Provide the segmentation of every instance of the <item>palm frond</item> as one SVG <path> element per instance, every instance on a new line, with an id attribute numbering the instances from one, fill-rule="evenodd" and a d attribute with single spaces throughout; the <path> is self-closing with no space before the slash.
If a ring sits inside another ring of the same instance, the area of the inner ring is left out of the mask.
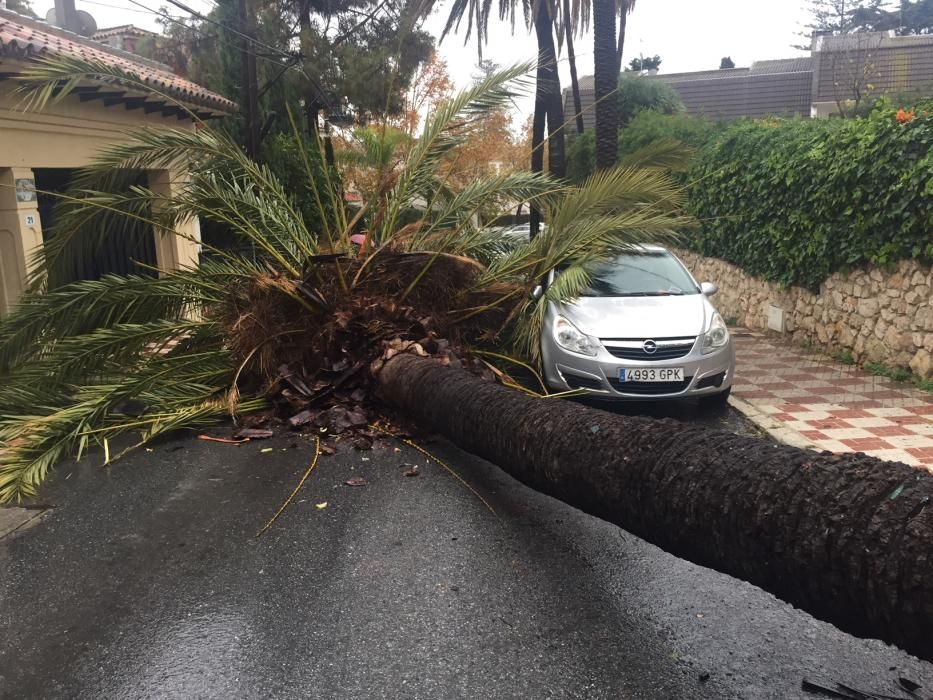
<path id="1" fill-rule="evenodd" d="M 432 248 L 446 252 L 452 252 L 461 231 L 482 211 L 500 211 L 513 202 L 541 202 L 546 198 L 555 196 L 555 183 L 543 174 L 524 171 L 481 178 L 468 184 L 450 197 L 431 212 L 431 222 L 412 239 L 410 249 L 417 250 L 439 231 L 450 229 L 451 233 L 433 242 Z"/>
<path id="2" fill-rule="evenodd" d="M 79 281 L 44 293 L 28 292 L 10 313 L 0 319 L 0 374 L 40 356 L 48 344 L 58 340 L 121 324 L 141 323 L 158 319 L 181 319 L 187 310 L 195 312 L 207 305 L 220 303 L 231 282 L 238 279 L 248 279 L 259 270 L 247 259 L 240 259 L 237 264 L 205 260 L 197 270 L 171 272 L 159 277 L 136 275 L 121 276 L 107 275 L 98 280 Z"/>
<path id="3" fill-rule="evenodd" d="M 23 84 L 18 91 L 25 96 L 21 107 L 27 111 L 39 111 L 73 94 L 76 88 L 88 83 L 95 84 L 103 83 L 138 89 L 146 93 L 154 94 L 185 111 L 196 121 L 198 117 L 176 98 L 149 82 L 145 82 L 134 72 L 125 70 L 116 65 L 91 58 L 80 58 L 65 56 L 41 56 L 33 59 L 17 77 Z"/>
<path id="4" fill-rule="evenodd" d="M 689 167 L 696 152 L 691 147 L 676 139 L 659 139 L 633 152 L 620 157 L 617 166 L 623 168 L 648 168 L 675 171 L 681 171 Z"/>
<path id="5" fill-rule="evenodd" d="M 529 87 L 529 75 L 533 67 L 533 63 L 523 63 L 490 75 L 446 102 L 428 119 L 417 143 L 408 156 L 401 175 L 389 196 L 389 206 L 378 236 L 380 241 L 389 238 L 396 229 L 402 211 L 411 206 L 416 196 L 426 190 L 428 184 L 436 180 L 438 167 L 443 157 L 460 143 L 479 119 L 503 107 L 514 97 Z"/>
<path id="6" fill-rule="evenodd" d="M 190 334 L 210 332 L 216 325 L 207 321 L 191 321 L 183 322 L 172 319 L 163 319 L 144 323 L 124 323 L 96 329 L 88 333 L 66 337 L 52 344 L 44 345 L 40 356 L 20 366 L 14 376 L 7 379 L 0 388 L 0 406 L 25 408 L 44 404 L 55 398 L 68 399 L 70 385 L 87 384 L 106 379 L 109 374 L 121 372 L 141 361 L 148 361 L 150 355 L 170 342 L 179 340 Z"/>
<path id="7" fill-rule="evenodd" d="M 133 372 L 111 383 L 76 387 L 72 401 L 60 408 L 32 415 L 0 415 L 0 502 L 32 496 L 53 465 L 69 454 L 82 454 L 92 441 L 111 439 L 138 426 L 141 419 L 130 419 L 114 410 L 130 399 L 145 405 L 152 416 L 164 421 L 166 414 L 182 414 L 209 401 L 213 417 L 222 415 L 226 407 L 222 394 L 232 378 L 232 363 L 227 351 L 216 350 L 197 353 L 174 353 L 152 359 Z"/>
<path id="8" fill-rule="evenodd" d="M 456 240 L 450 251 L 451 254 L 473 258 L 488 267 L 500 259 L 510 254 L 524 242 L 517 237 L 504 235 L 498 228 L 479 227 L 474 231 L 468 231 Z"/>
<path id="9" fill-rule="evenodd" d="M 682 190 L 665 171 L 628 168 L 620 168 L 595 174 L 578 188 L 568 188 L 553 202 L 546 200 L 545 211 L 548 227 L 533 240 L 516 247 L 490 264 L 477 283 L 478 288 L 509 282 L 529 290 L 543 280 L 551 270 L 560 269 L 561 273 L 542 298 L 535 301 L 528 296 L 513 307 L 510 317 L 513 324 L 512 342 L 517 352 L 538 362 L 540 358 L 540 333 L 548 303 L 564 303 L 578 296 L 586 288 L 592 268 L 637 245 L 676 241 L 680 230 L 693 221 L 678 212 L 683 196 Z"/>

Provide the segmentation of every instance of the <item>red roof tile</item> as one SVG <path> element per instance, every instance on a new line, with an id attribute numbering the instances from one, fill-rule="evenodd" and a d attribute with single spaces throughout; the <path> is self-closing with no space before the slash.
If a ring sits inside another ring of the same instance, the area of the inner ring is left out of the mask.
<path id="1" fill-rule="evenodd" d="M 117 49 L 9 11 L 0 10 L 0 55 L 9 55 L 19 58 L 28 58 L 42 56 L 60 56 L 72 58 L 97 60 L 133 74 L 143 82 L 188 104 L 206 107 L 218 112 L 230 113 L 236 111 L 237 107 L 235 103 L 172 72 L 167 66 Z"/>

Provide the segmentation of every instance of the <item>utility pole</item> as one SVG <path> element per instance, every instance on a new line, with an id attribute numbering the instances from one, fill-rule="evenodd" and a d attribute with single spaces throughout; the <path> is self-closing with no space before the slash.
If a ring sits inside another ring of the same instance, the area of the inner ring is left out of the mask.
<path id="1" fill-rule="evenodd" d="M 245 125 L 246 154 L 253 160 L 258 160 L 260 152 L 260 129 L 257 67 L 255 49 L 255 30 L 247 5 L 247 0 L 239 0 L 238 7 L 240 30 L 244 36 L 242 40 L 241 89 L 241 107 L 244 111 Z"/>
<path id="2" fill-rule="evenodd" d="M 55 23 L 60 27 L 69 31 L 74 32 L 78 32 L 78 19 L 74 0 L 55 0 L 54 6 L 55 10 Z"/>

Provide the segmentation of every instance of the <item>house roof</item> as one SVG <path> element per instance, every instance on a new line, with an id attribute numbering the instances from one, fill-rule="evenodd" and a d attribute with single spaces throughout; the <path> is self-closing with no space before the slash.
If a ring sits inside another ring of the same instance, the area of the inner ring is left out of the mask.
<path id="1" fill-rule="evenodd" d="M 230 113 L 236 111 L 237 105 L 228 99 L 174 73 L 167 66 L 115 48 L 7 10 L 0 10 L 0 55 L 23 59 L 52 56 L 100 61 L 105 64 L 133 74 L 144 84 L 169 95 L 187 104 L 207 108 L 215 112 Z"/>
<path id="2" fill-rule="evenodd" d="M 750 67 L 741 67 L 730 69 L 720 69 L 669 74 L 660 74 L 645 76 L 649 78 L 673 82 L 705 80 L 723 80 L 733 78 L 742 78 L 749 76 L 808 72 L 812 71 L 812 59 L 809 55 L 804 57 L 755 61 Z"/>
<path id="3" fill-rule="evenodd" d="M 750 75 L 757 75 L 807 72 L 812 70 L 813 57 L 807 56 L 792 58 L 756 61 L 749 67 L 740 67 L 729 69 L 715 69 L 667 74 L 661 73 L 642 76 L 646 79 L 677 83 L 688 81 L 723 80 L 739 78 L 744 78 Z M 582 91 L 594 91 L 594 79 L 592 75 L 579 78 L 579 86 Z"/>
<path id="4" fill-rule="evenodd" d="M 155 32 L 143 29 L 130 24 L 99 29 L 94 33 L 92 37 L 95 41 L 99 41 L 105 39 L 115 36 L 135 36 L 139 37 L 158 36 Z"/>
<path id="5" fill-rule="evenodd" d="M 751 66 L 750 72 L 760 74 L 788 73 L 812 71 L 813 60 L 811 56 L 803 56 L 792 58 L 754 61 Z"/>
<path id="6" fill-rule="evenodd" d="M 839 52 L 886 49 L 902 49 L 916 47 L 926 47 L 933 46 L 933 35 L 927 34 L 922 35 L 896 36 L 893 31 L 884 31 L 880 32 L 860 32 L 842 35 L 823 35 L 814 37 L 813 46 L 813 52 Z"/>

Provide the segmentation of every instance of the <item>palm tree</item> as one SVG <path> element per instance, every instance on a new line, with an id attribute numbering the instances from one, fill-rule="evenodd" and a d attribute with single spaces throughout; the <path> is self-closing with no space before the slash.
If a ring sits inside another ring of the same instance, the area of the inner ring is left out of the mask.
<path id="1" fill-rule="evenodd" d="M 578 135 L 584 133 L 584 120 L 582 110 L 582 104 L 576 62 L 576 57 L 573 42 L 574 25 L 576 24 L 572 19 L 570 0 L 562 0 L 562 14 L 561 23 L 563 27 L 564 39 L 566 43 L 568 59 L 571 77 L 571 87 L 575 113 L 575 122 Z"/>
<path id="2" fill-rule="evenodd" d="M 619 15 L 618 40 L 614 41 L 615 63 L 610 67 L 607 59 L 610 29 L 608 3 L 599 7 L 600 23 L 596 26 L 597 8 L 595 4 L 591 7 L 588 1 L 570 3 L 570 0 L 563 0 L 561 23 L 567 44 L 571 76 L 571 86 L 576 113 L 577 132 L 582 133 L 584 128 L 575 54 L 572 39 L 574 31 L 584 31 L 589 27 L 592 9 L 594 32 L 594 42 L 600 43 L 600 49 L 594 52 L 594 80 L 600 86 L 596 91 L 597 167 L 611 167 L 615 162 L 617 146 L 617 136 L 610 134 L 610 124 L 614 130 L 618 131 L 618 113 L 613 114 L 612 108 L 616 101 L 611 96 L 618 88 L 617 82 L 620 71 L 628 16 L 634 8 L 636 0 L 617 0 L 616 9 Z M 612 17 L 612 33 L 615 34 L 614 17 Z"/>
<path id="3" fill-rule="evenodd" d="M 80 178 L 80 191 L 65 197 L 60 229 L 38 262 L 31 289 L 0 327 L 0 502 L 34 495 L 55 462 L 100 443 L 107 456 L 114 437 L 136 433 L 138 445 L 174 428 L 195 426 L 264 406 L 286 383 L 294 393 L 323 382 L 318 400 L 355 372 L 363 388 L 372 382 L 411 417 L 506 467 L 518 478 L 689 558 L 749 580 L 847 629 L 896 642 L 926 658 L 933 658 L 933 580 L 928 573 L 933 554 L 933 479 L 916 469 L 860 455 L 839 456 L 791 448 L 695 426 L 610 415 L 562 402 L 537 400 L 408 354 L 387 359 L 387 349 L 429 348 L 433 338 L 447 338 L 461 348 L 511 348 L 534 361 L 545 303 L 575 298 L 588 283 L 589 269 L 635 243 L 663 239 L 686 222 L 677 214 L 682 192 L 660 168 L 648 167 L 665 149 L 630 157 L 623 168 L 599 171 L 583 187 L 570 187 L 541 174 L 519 173 L 479 179 L 456 191 L 446 186 L 441 165 L 478 119 L 505 105 L 530 66 L 520 66 L 486 78 L 439 109 L 426 125 L 386 196 L 363 203 L 378 210 L 369 253 L 354 256 L 347 213 L 332 187 L 318 188 L 312 167 L 307 181 L 319 196 L 338 199 L 321 208 L 321 230 L 311 230 L 271 170 L 248 159 L 234 142 L 209 130 L 142 130 L 125 144 L 108 148 Z M 248 252 L 212 249 L 199 267 L 160 274 L 112 276 L 54 287 L 52 271 L 98 241 L 93 234 L 115 218 L 143 222 L 172 232 L 177 221 L 195 215 L 227 226 Z M 32 71 L 31 106 L 39 107 L 93 78 L 145 90 L 137 78 L 106 65 L 57 58 Z M 537 202 L 551 224 L 539 238 L 507 249 L 473 214 L 502 208 L 515 199 Z M 142 169 L 189 166 L 192 179 L 168 201 L 143 186 L 118 188 Z M 565 270 L 538 300 L 528 294 L 540 278 L 555 267 Z M 402 213 L 423 197 L 430 213 L 411 225 L 402 225 Z"/>
<path id="4" fill-rule="evenodd" d="M 628 15 L 634 10 L 635 6 L 636 0 L 618 0 L 619 23 L 615 71 L 617 74 L 621 72 L 622 62 L 622 58 L 624 49 Z"/>
<path id="5" fill-rule="evenodd" d="M 521 7 L 526 22 L 535 32 L 538 50 L 535 109 L 533 119 L 531 151 L 532 155 L 531 167 L 533 172 L 541 172 L 543 168 L 543 147 L 545 131 L 548 135 L 549 172 L 560 179 L 566 173 L 564 119 L 562 97 L 557 66 L 557 54 L 554 41 L 555 21 L 561 10 L 552 0 L 530 0 L 522 2 Z M 456 31 L 463 20 L 467 18 L 465 41 L 469 41 L 475 29 L 478 47 L 487 41 L 491 7 L 491 2 L 476 0 L 455 0 L 451 6 L 446 23 L 441 35 L 441 41 L 452 31 Z M 500 0 L 498 10 L 500 20 L 508 20 L 514 29 L 518 5 L 515 0 Z"/>
<path id="6" fill-rule="evenodd" d="M 55 463 L 99 443 L 107 454 L 115 436 L 130 433 L 142 444 L 167 430 L 198 425 L 265 406 L 280 386 L 338 385 L 335 372 L 352 372 L 359 387 L 370 386 L 369 368 L 390 341 L 413 343 L 426 337 L 446 338 L 462 348 L 489 346 L 534 355 L 545 302 L 575 296 L 587 282 L 589 267 L 638 242 L 663 239 L 686 222 L 678 213 L 680 191 L 662 170 L 633 167 L 600 173 L 577 189 L 540 174 L 523 172 L 479 178 L 454 191 L 445 179 L 450 155 L 483 117 L 506 106 L 532 67 L 524 64 L 492 75 L 451 99 L 433 114 L 385 193 L 383 188 L 352 218 L 332 186 L 320 186 L 309 162 L 307 183 L 321 203 L 321 230 L 310 230 L 291 198 L 268 167 L 252 162 L 232 140 L 208 129 L 142 129 L 127 143 L 107 148 L 78 179 L 79 192 L 64 197 L 55 236 L 44 249 L 28 292 L 0 326 L 0 502 L 34 495 Z M 177 222 L 194 216 L 226 227 L 241 245 L 234 251 L 208 247 L 198 268 L 118 276 L 54 286 L 55 270 L 97 244 L 99 230 L 115 219 L 126 218 L 172 232 Z M 75 86 L 90 78 L 141 88 L 137 77 L 100 63 L 55 58 L 30 72 L 32 108 L 65 98 Z M 506 251 L 499 235 L 477 222 L 481 212 L 501 212 L 515 201 L 534 201 L 551 223 L 544 235 Z M 142 186 L 123 188 L 127 174 L 168 167 L 189 169 L 191 181 L 169 200 Z M 349 238 L 356 222 L 368 210 L 373 214 L 367 251 L 360 256 Z M 528 292 L 555 265 L 568 268 L 542 301 L 533 301 Z M 403 217 L 421 202 L 422 218 L 409 224 Z"/>
<path id="7" fill-rule="evenodd" d="M 616 11 L 616 0 L 593 0 L 592 9 L 594 40 L 594 91 L 596 126 L 596 164 L 597 170 L 613 167 L 617 159 L 618 141 L 618 111 L 617 100 L 612 97 L 617 88 L 618 75 L 615 19 Z"/>
<path id="8" fill-rule="evenodd" d="M 556 50 L 554 38 L 556 9 L 549 0 L 540 0 L 532 7 L 532 16 L 538 47 L 538 62 L 536 86 L 536 110 L 545 113 L 547 118 L 549 171 L 554 177 L 563 178 L 566 173 L 564 117 Z"/>

